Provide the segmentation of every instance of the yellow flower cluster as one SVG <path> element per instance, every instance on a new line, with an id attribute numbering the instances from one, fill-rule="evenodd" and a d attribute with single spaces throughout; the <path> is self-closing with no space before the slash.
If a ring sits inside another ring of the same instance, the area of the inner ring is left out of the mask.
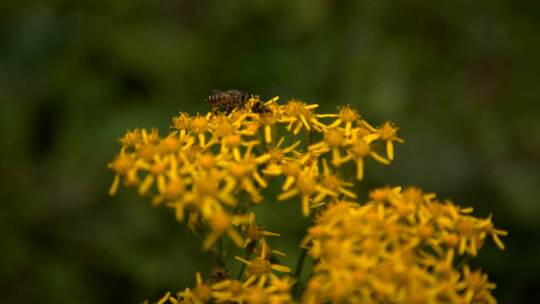
<path id="1" fill-rule="evenodd" d="M 244 241 L 236 226 L 245 224 L 249 221 L 243 213 L 251 206 L 262 202 L 261 190 L 267 187 L 270 180 L 283 177 L 282 193 L 278 196 L 278 200 L 287 200 L 296 196 L 301 197 L 303 212 L 307 217 L 312 207 L 320 206 L 326 198 L 339 199 L 343 196 L 354 198 L 355 194 L 346 188 L 353 185 L 337 176 L 337 168 L 349 161 L 354 161 L 357 167 L 357 178 L 362 180 L 364 159 L 369 157 L 387 165 L 393 157 L 393 142 L 403 142 L 396 135 L 397 128 L 387 122 L 377 129 L 361 119 L 357 112 L 348 107 L 341 108 L 338 114 L 315 114 L 316 104 L 307 104 L 297 100 L 292 100 L 283 105 L 277 104 L 277 97 L 264 103 L 270 111 L 263 113 L 253 113 L 250 106 L 240 107 L 228 114 L 218 113 L 192 116 L 182 113 L 173 118 L 172 130 L 166 137 L 161 137 L 156 130 L 135 129 L 126 133 L 120 140 L 122 146 L 119 155 L 108 165 L 116 174 L 110 190 L 111 195 L 115 194 L 121 182 L 128 186 L 137 187 L 140 195 L 151 195 L 153 204 L 158 205 L 163 204 L 175 210 L 177 221 L 183 221 L 187 210 L 189 216 L 187 223 L 193 230 L 200 222 L 210 227 L 211 232 L 204 241 L 203 246 L 207 250 L 223 235 L 227 235 L 240 247 Z M 319 137 L 320 141 L 314 144 L 302 143 L 299 134 L 303 129 L 307 138 Z M 386 147 L 386 158 L 375 152 L 379 143 Z M 327 157 L 332 166 L 318 160 L 323 157 Z M 261 101 L 252 97 L 250 104 Z M 322 119 L 334 119 L 326 124 Z M 239 202 L 238 197 L 247 197 Z"/>
<path id="2" fill-rule="evenodd" d="M 281 105 L 276 97 L 264 102 L 256 96 L 226 113 L 212 112 L 205 115 L 181 113 L 172 120 L 171 132 L 161 137 L 156 129 L 137 129 L 127 132 L 120 140 L 122 149 L 108 167 L 116 173 L 109 192 L 113 196 L 121 184 L 136 188 L 141 196 L 149 196 L 153 205 L 170 208 L 179 222 L 184 223 L 197 235 L 204 231 L 203 249 L 212 251 L 216 258 L 216 267 L 211 279 L 206 281 L 197 273 L 195 286 L 173 295 L 169 292 L 156 303 L 292 303 L 296 301 L 310 303 L 495 303 L 490 291 L 496 287 L 479 271 L 471 271 L 464 261 L 465 256 L 475 257 L 489 235 L 500 249 L 505 248 L 498 237 L 507 233 L 494 228 L 490 218 L 480 219 L 470 216 L 471 208 L 461 208 L 448 201 L 442 202 L 418 189 L 384 188 L 372 191 L 368 203 L 356 204 L 355 182 L 363 180 L 365 159 L 370 159 L 387 166 L 394 158 L 394 143 L 404 142 L 397 135 L 397 127 L 389 121 L 376 128 L 361 118 L 357 111 L 347 106 L 332 114 L 317 114 L 318 105 L 292 99 Z M 301 245 L 314 261 L 314 270 L 303 291 L 300 280 L 305 254 L 301 256 L 293 278 L 289 267 L 274 262 L 285 253 L 270 249 L 269 238 L 280 236 L 259 226 L 252 208 L 262 203 L 276 201 L 298 200 L 303 214 L 314 221 Z M 234 257 L 241 265 L 240 273 L 233 280 L 225 265 L 224 235 L 245 251 L 245 257 Z M 264 194 L 263 190 L 273 185 L 279 190 L 275 198 Z M 274 272 L 286 273 L 279 278 Z"/>
<path id="3" fill-rule="evenodd" d="M 500 249 L 505 249 L 498 235 L 506 235 L 505 231 L 494 229 L 491 217 L 480 219 L 470 216 L 471 208 L 461 208 L 448 201 L 438 201 L 433 194 L 427 194 L 416 188 L 402 189 L 398 187 L 377 189 L 370 193 L 370 200 L 364 204 L 342 201 L 331 204 L 315 218 L 315 224 L 311 227 L 302 243 L 309 248 L 309 254 L 316 262 L 313 275 L 310 279 L 303 297 L 305 303 L 496 303 L 490 292 L 496 285 L 487 281 L 487 276 L 478 271 L 471 272 L 468 266 L 457 267 L 456 262 L 463 261 L 465 256 L 475 256 L 489 235 Z"/>
<path id="4" fill-rule="evenodd" d="M 212 281 L 204 282 L 200 273 L 196 273 L 196 285 L 193 289 L 187 288 L 175 295 L 168 292 L 156 303 L 161 304 L 172 303 L 170 304 L 187 303 L 199 304 L 202 303 L 248 303 L 259 304 L 268 303 L 272 304 L 287 303 L 292 303 L 292 298 L 290 294 L 290 289 L 294 282 L 290 277 L 279 278 L 274 275 L 269 276 L 269 279 L 263 279 L 257 282 L 250 281 L 242 282 L 238 280 L 213 278 Z"/>

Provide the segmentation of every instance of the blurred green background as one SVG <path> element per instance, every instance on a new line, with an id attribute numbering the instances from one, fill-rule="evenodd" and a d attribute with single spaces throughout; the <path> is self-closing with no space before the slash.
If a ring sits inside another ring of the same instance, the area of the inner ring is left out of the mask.
<path id="1" fill-rule="evenodd" d="M 351 104 L 375 125 L 387 120 L 395 121 L 407 143 L 396 148 L 397 159 L 390 167 L 368 165 L 366 186 L 417 185 L 468 206 L 474 206 L 479 217 L 492 214 L 498 227 L 509 230 L 506 252 L 498 252 L 490 242 L 472 264 L 483 269 L 498 286 L 495 294 L 501 303 L 540 302 L 540 176 L 540 1 L 405 1 L 401 2 L 316 0 L 282 1 L 148 1 L 144 0 L 42 1 L 3 1 L 0 5 L 0 283 L 3 303 L 134 303 L 158 297 L 166 290 L 178 290 L 193 283 L 195 270 L 209 271 L 211 257 L 199 251 L 200 243 L 177 224 L 169 211 L 150 207 L 147 201 L 124 189 L 114 199 L 105 195 L 113 176 L 105 167 L 119 147 L 117 140 L 126 129 L 155 126 L 165 133 L 173 115 L 182 110 L 192 113 L 209 111 L 201 100 L 214 89 L 237 88 L 266 97 L 297 98 L 321 104 L 322 111 L 332 111 L 338 105 Z M 283 211 L 272 206 L 265 217 L 267 228 L 291 235 L 291 239 L 276 242 L 291 256 L 282 262 L 293 267 L 305 221 L 283 220 Z"/>

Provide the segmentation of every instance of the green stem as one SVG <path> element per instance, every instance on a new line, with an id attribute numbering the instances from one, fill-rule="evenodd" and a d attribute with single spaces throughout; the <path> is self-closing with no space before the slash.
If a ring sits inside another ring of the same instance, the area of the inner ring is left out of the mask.
<path id="1" fill-rule="evenodd" d="M 309 131 L 306 129 L 305 128 L 303 132 L 304 136 L 305 150 L 308 151 L 308 149 L 311 144 L 311 140 L 310 131 Z"/>
<path id="2" fill-rule="evenodd" d="M 260 127 L 258 131 L 259 135 L 259 141 L 262 142 L 265 152 L 268 152 L 269 149 L 268 148 L 263 131 Z"/>
<path id="3" fill-rule="evenodd" d="M 469 262 L 469 255 L 465 255 L 458 263 L 457 261 L 456 269 L 460 269 Z"/>
<path id="4" fill-rule="evenodd" d="M 301 277 L 305 260 L 305 259 L 307 255 L 307 249 L 303 249 L 299 258 L 297 262 L 296 268 L 294 274 L 294 276 L 297 280 L 293 288 L 293 295 L 295 298 L 299 298 L 300 294 Z"/>
<path id="5" fill-rule="evenodd" d="M 240 280 L 244 272 L 246 265 L 245 263 L 242 263 L 242 265 L 237 277 L 237 280 Z M 252 252 L 252 251 L 247 248 L 246 249 L 245 259 L 248 260 L 250 259 Z"/>
<path id="6" fill-rule="evenodd" d="M 219 241 L 218 242 L 217 249 L 215 253 L 216 263 L 219 266 L 223 268 L 225 268 L 225 259 L 223 247 L 224 247 L 223 237 L 220 237 Z"/>

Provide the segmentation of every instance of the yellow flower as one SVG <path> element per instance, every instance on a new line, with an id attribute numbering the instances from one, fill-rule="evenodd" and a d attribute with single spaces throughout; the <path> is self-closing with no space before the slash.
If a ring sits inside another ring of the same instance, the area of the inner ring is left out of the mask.
<path id="1" fill-rule="evenodd" d="M 152 128 L 149 134 L 146 129 L 142 129 L 141 131 L 142 141 L 145 143 L 154 144 L 158 144 L 160 140 L 160 137 L 157 129 L 156 128 Z"/>
<path id="2" fill-rule="evenodd" d="M 247 271 L 246 271 L 248 278 L 245 283 L 249 285 L 249 284 L 257 280 L 265 280 L 272 274 L 272 270 L 287 273 L 291 272 L 290 268 L 282 265 L 276 264 L 271 263 L 267 254 L 266 241 L 261 243 L 262 248 L 259 255 L 253 259 L 249 261 L 235 255 L 235 259 L 244 263 L 247 265 Z"/>
<path id="3" fill-rule="evenodd" d="M 319 155 L 329 152 L 333 153 L 332 154 L 332 164 L 337 167 L 349 160 L 349 156 L 342 158 L 340 150 L 347 145 L 345 133 L 344 131 L 338 128 L 333 128 L 323 131 L 324 135 L 323 141 L 320 142 L 309 147 L 309 150 L 314 152 Z"/>
<path id="4" fill-rule="evenodd" d="M 233 224 L 237 224 L 236 225 L 249 222 L 249 216 L 233 215 L 232 216 L 221 210 L 214 212 L 211 217 L 207 219 L 209 225 L 212 230 L 205 239 L 203 243 L 203 249 L 206 250 L 210 249 L 214 244 L 223 234 L 227 234 L 232 241 L 239 247 L 243 247 L 244 241 L 242 237 L 236 230 L 233 226 Z"/>
<path id="5" fill-rule="evenodd" d="M 253 242 L 258 243 L 258 242 L 263 240 L 267 237 L 272 236 L 280 236 L 280 234 L 268 231 L 262 229 L 262 227 L 258 226 L 255 221 L 255 214 L 256 213 L 252 212 L 249 215 L 249 222 L 245 227 L 245 233 L 247 238 L 246 239 L 243 245 L 244 248 L 248 246 L 249 244 Z"/>
<path id="6" fill-rule="evenodd" d="M 358 121 L 360 118 L 360 116 L 357 111 L 353 109 L 350 106 L 346 105 L 348 106 L 337 108 L 339 109 L 338 118 L 328 127 L 332 128 L 337 127 L 344 123 L 345 125 L 345 135 L 349 135 L 354 122 Z"/>
<path id="7" fill-rule="evenodd" d="M 275 291 L 284 293 L 288 294 L 289 291 L 295 282 L 295 280 L 288 276 L 283 276 L 285 277 L 280 278 L 273 274 L 270 274 L 270 281 L 269 285 L 267 289 L 269 291 Z"/>
<path id="8" fill-rule="evenodd" d="M 491 294 L 491 290 L 495 289 L 496 285 L 488 281 L 487 275 L 482 273 L 478 271 L 471 272 L 470 268 L 466 265 L 463 270 L 463 280 L 465 287 L 465 303 L 483 303 L 494 304 L 498 302 L 495 299 Z"/>
<path id="9" fill-rule="evenodd" d="M 190 115 L 184 112 L 182 112 L 177 116 L 173 117 L 172 122 L 172 128 L 173 128 L 180 132 L 181 136 L 182 137 L 191 130 L 193 118 Z"/>
<path id="10" fill-rule="evenodd" d="M 326 126 L 318 121 L 318 118 L 325 117 L 329 117 L 325 115 L 315 114 L 313 110 L 319 106 L 316 104 L 312 104 L 308 105 L 298 100 L 292 100 L 283 106 L 283 114 L 279 121 L 279 122 L 287 124 L 286 130 L 291 131 L 293 135 L 297 135 L 304 127 L 307 131 L 311 131 L 313 129 L 320 132 Z M 331 115 L 331 117 L 336 115 Z"/>
<path id="11" fill-rule="evenodd" d="M 185 185 L 189 183 L 188 180 L 181 180 L 176 173 L 169 178 L 161 187 L 158 187 L 158 194 L 152 200 L 153 205 L 157 205 L 163 202 L 175 202 L 183 198 L 183 197 L 187 191 Z"/>
<path id="12" fill-rule="evenodd" d="M 116 193 L 120 184 L 137 187 L 140 195 L 149 195 L 153 205 L 165 205 L 174 210 L 176 219 L 195 233 L 204 228 L 203 249 L 208 250 L 226 235 L 238 246 L 246 250 L 246 258 L 234 257 L 244 264 L 240 273 L 245 275 L 241 280 L 229 279 L 228 272 L 221 263 L 227 251 L 219 246 L 214 247 L 221 267 L 211 282 L 204 282 L 197 272 L 195 287 L 185 289 L 174 297 L 168 292 L 156 303 L 224 303 L 255 304 L 294 303 L 291 289 L 295 281 L 288 276 L 278 277 L 272 271 L 290 273 L 290 268 L 276 262 L 275 257 L 286 255 L 269 247 L 269 237 L 280 235 L 263 229 L 255 222 L 254 204 L 264 203 L 266 190 L 274 180 L 282 185 L 276 200 L 282 201 L 297 197 L 301 200 L 302 212 L 306 217 L 316 208 L 313 221 L 300 245 L 313 260 L 312 270 L 301 298 L 303 303 L 496 303 L 491 293 L 495 287 L 481 271 L 471 271 L 462 258 L 476 256 L 489 237 L 500 250 L 505 248 L 500 238 L 507 235 L 506 231 L 495 228 L 491 217 L 477 218 L 472 215 L 472 208 L 463 208 L 448 200 L 438 200 L 435 195 L 416 188 L 384 187 L 369 192 L 369 200 L 361 204 L 353 202 L 357 197 L 345 166 L 350 163 L 356 167 L 356 180 L 363 180 L 365 160 L 370 158 L 387 166 L 394 158 L 394 143 L 404 143 L 397 135 L 398 128 L 392 122 L 385 122 L 378 128 L 374 128 L 349 106 L 338 108 L 338 114 L 317 114 L 317 105 L 292 99 L 283 105 L 277 104 L 278 96 L 263 103 L 257 95 L 245 96 L 228 112 L 191 115 L 182 112 L 172 119 L 172 131 L 162 138 L 156 130 L 136 129 L 126 132 L 120 139 L 121 151 L 108 166 L 115 174 L 109 193 Z M 304 138 L 296 137 L 303 130 Z M 290 144 L 283 145 L 287 137 Z"/>
<path id="13" fill-rule="evenodd" d="M 212 133 L 212 139 L 219 143 L 224 144 L 223 140 L 226 136 L 235 134 L 239 134 L 238 127 L 239 129 L 238 123 L 237 123 L 225 115 L 220 114 L 218 115 L 212 115 L 209 117 L 210 125 L 210 131 L 208 131 Z"/>
<path id="14" fill-rule="evenodd" d="M 133 147 L 137 146 L 142 140 L 142 134 L 140 129 L 136 129 L 132 131 L 127 131 L 125 135 L 120 139 L 122 146 L 126 148 Z"/>
<path id="15" fill-rule="evenodd" d="M 224 280 L 213 284 L 211 289 L 215 290 L 211 293 L 218 303 L 229 303 L 231 302 L 236 303 L 240 303 L 242 299 L 242 294 L 245 288 L 241 281 L 228 279 L 229 280 Z"/>
<path id="16" fill-rule="evenodd" d="M 171 297 L 168 298 L 172 304 L 181 303 L 188 304 L 197 304 L 210 303 L 212 299 L 212 287 L 208 284 L 203 282 L 201 275 L 198 271 L 196 274 L 196 285 L 191 292 L 191 288 L 187 288 L 182 292 L 178 293 L 178 300 Z"/>
<path id="17" fill-rule="evenodd" d="M 281 148 L 284 141 L 284 137 L 281 137 L 277 144 L 274 146 L 269 147 L 267 153 L 270 157 L 268 162 L 268 166 L 277 166 L 281 165 L 284 161 L 288 159 L 287 155 L 295 150 L 301 143 L 301 141 L 297 141 L 293 144 L 285 148 Z M 278 171 L 278 173 L 273 175 L 279 175 L 282 173 Z"/>
<path id="18" fill-rule="evenodd" d="M 172 133 L 165 137 L 166 138 L 160 140 L 158 147 L 160 153 L 165 154 L 171 154 L 176 152 L 181 148 L 187 148 L 192 144 L 190 143 L 186 144 L 186 143 L 181 142 L 177 136 L 173 133 Z"/>
<path id="19" fill-rule="evenodd" d="M 242 190 L 244 190 L 250 194 L 251 200 L 255 203 L 261 203 L 262 197 L 259 192 L 258 187 L 263 188 L 267 188 L 267 183 L 259 173 L 258 166 L 265 163 L 270 159 L 270 155 L 265 154 L 255 157 L 252 151 L 254 144 L 248 145 L 245 154 L 233 160 L 235 161 L 223 162 L 222 166 L 224 166 L 231 181 L 231 187 L 238 187 Z"/>
<path id="20" fill-rule="evenodd" d="M 264 175 L 276 176 L 283 175 L 285 176 L 285 180 L 282 186 L 282 190 L 288 190 L 295 182 L 297 177 L 302 171 L 302 167 L 300 163 L 296 161 L 292 160 L 285 160 L 280 164 L 271 164 L 266 167 L 263 171 Z"/>
<path id="21" fill-rule="evenodd" d="M 337 193 L 325 188 L 318 182 L 313 170 L 305 170 L 299 173 L 295 180 L 295 187 L 282 193 L 278 197 L 278 201 L 284 201 L 299 195 L 301 198 L 302 211 L 304 216 L 309 216 L 311 205 L 311 201 L 314 197 L 323 198 L 328 195 L 333 196 L 337 196 Z"/>
<path id="22" fill-rule="evenodd" d="M 269 274 L 270 282 L 266 278 L 262 278 L 256 282 L 252 281 L 247 281 L 243 283 L 237 280 L 227 280 L 216 283 L 211 286 L 214 290 L 213 295 L 217 303 L 247 303 L 260 304 L 269 303 L 267 304 L 293 303 L 290 291 L 293 282 L 289 277 L 279 278 L 273 274 Z"/>
<path id="23" fill-rule="evenodd" d="M 159 154 L 159 150 L 157 144 L 143 141 L 142 141 L 135 147 L 136 149 L 136 155 L 139 159 L 144 161 L 149 162 L 153 159 L 155 155 Z"/>
<path id="24" fill-rule="evenodd" d="M 278 112 L 276 107 L 270 107 L 277 98 L 273 99 L 268 102 L 264 103 L 264 106 L 269 108 L 270 112 L 254 115 L 255 123 L 256 121 L 257 125 L 262 127 L 264 141 L 268 144 L 273 142 L 273 138 L 272 133 L 275 133 L 275 126 L 278 122 L 281 115 L 282 114 Z"/>
<path id="25" fill-rule="evenodd" d="M 156 154 L 151 162 L 141 161 L 139 164 L 139 168 L 140 168 L 148 172 L 148 173 L 140 185 L 138 190 L 140 195 L 148 193 L 155 180 L 159 190 L 165 188 L 165 183 L 166 173 L 168 169 L 169 157 L 164 158 Z"/>
<path id="26" fill-rule="evenodd" d="M 378 162 L 382 164 L 388 165 L 389 161 L 374 151 L 371 147 L 371 142 L 377 139 L 370 133 L 366 135 L 361 128 L 351 130 L 352 135 L 347 144 L 347 153 L 350 158 L 354 160 L 356 164 L 357 172 L 356 176 L 357 180 L 362 180 L 364 175 L 364 159 L 369 156 L 374 159 Z"/>
<path id="27" fill-rule="evenodd" d="M 377 131 L 376 137 L 386 143 L 387 158 L 390 160 L 394 160 L 394 149 L 393 142 L 403 143 L 404 140 L 396 136 L 398 128 L 391 122 L 385 122 Z"/>
<path id="28" fill-rule="evenodd" d="M 315 217 L 315 225 L 311 227 L 301 244 L 316 261 L 313 275 L 310 279 L 303 297 L 305 303 L 335 302 L 384 303 L 411 303 L 415 301 L 431 303 L 437 300 L 453 303 L 465 303 L 478 302 L 493 303 L 491 292 L 495 285 L 487 281 L 487 277 L 479 272 L 472 273 L 465 265 L 461 270 L 454 262 L 455 253 L 467 253 L 474 256 L 487 235 L 504 235 L 505 231 L 494 229 L 490 219 L 479 219 L 468 215 L 472 209 L 458 207 L 448 201 L 444 203 L 435 200 L 433 194 L 425 194 L 417 188 L 404 189 L 387 187 L 372 191 L 368 202 L 362 205 L 344 202 L 331 203 Z"/>
<path id="29" fill-rule="evenodd" d="M 109 190 L 109 194 L 112 195 L 116 194 L 120 182 L 122 177 L 127 177 L 130 175 L 136 177 L 137 168 L 135 166 L 135 160 L 133 155 L 125 153 L 125 149 L 121 149 L 120 153 L 107 167 L 112 170 L 116 173 L 112 184 Z"/>
<path id="30" fill-rule="evenodd" d="M 222 209 L 221 203 L 231 206 L 235 206 L 237 202 L 232 193 L 234 186 L 230 181 L 225 181 L 223 173 L 217 171 L 205 172 L 207 171 L 194 172 L 194 179 L 191 191 L 185 196 L 185 201 L 196 205 L 205 219 L 211 218 L 214 212 L 219 211 Z"/>
<path id="31" fill-rule="evenodd" d="M 504 244 L 502 242 L 499 237 L 500 236 L 507 236 L 508 232 L 504 230 L 499 229 L 495 229 L 493 224 L 492 222 L 492 218 L 491 214 L 488 218 L 480 220 L 478 224 L 478 228 L 481 232 L 491 236 L 493 240 L 496 245 L 500 250 L 504 250 L 505 248 Z"/>
<path id="32" fill-rule="evenodd" d="M 314 199 L 315 204 L 320 202 L 329 195 L 336 200 L 340 197 L 338 196 L 341 195 L 351 199 L 356 199 L 357 195 L 346 187 L 350 187 L 354 186 L 354 184 L 341 179 L 338 174 L 333 172 L 329 167 L 323 158 L 323 174 L 321 178 L 321 184 L 323 188 L 329 190 L 324 192 L 319 193 Z M 331 195 L 332 193 L 336 195 Z"/>
<path id="33" fill-rule="evenodd" d="M 200 147 L 206 147 L 207 144 L 206 139 L 206 134 L 210 129 L 209 115 L 203 116 L 197 115 L 197 116 L 193 118 L 191 124 L 191 128 L 196 137 L 197 137 L 198 141 Z"/>

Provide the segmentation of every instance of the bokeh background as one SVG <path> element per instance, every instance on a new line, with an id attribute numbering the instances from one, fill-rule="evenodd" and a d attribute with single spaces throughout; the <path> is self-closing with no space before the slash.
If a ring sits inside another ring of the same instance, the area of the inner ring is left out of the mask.
<path id="1" fill-rule="evenodd" d="M 396 122 L 406 143 L 397 148 L 397 159 L 390 167 L 368 166 L 366 187 L 390 185 L 416 185 L 467 206 L 475 206 L 477 216 L 493 214 L 496 225 L 510 232 L 505 253 L 488 244 L 473 265 L 482 268 L 498 286 L 495 294 L 501 303 L 533 303 L 540 300 L 540 112 L 540 2 L 534 1 L 355 1 L 319 0 L 277 1 L 171 1 L 123 0 L 61 1 L 2 1 L 0 7 L 0 295 L 4 303 L 134 303 L 159 297 L 165 290 L 178 290 L 193 283 L 195 270 L 208 271 L 211 258 L 199 250 L 201 244 L 177 224 L 169 211 L 150 207 L 146 200 L 125 189 L 113 199 L 106 194 L 113 176 L 105 167 L 119 148 L 117 140 L 127 128 L 157 127 L 165 134 L 172 116 L 181 110 L 192 113 L 209 111 L 201 100 L 214 89 L 237 88 L 268 98 L 278 94 L 282 100 L 293 97 L 320 104 L 322 111 L 332 111 L 337 105 L 352 104 L 374 125 L 389 120 Z M 267 211 L 265 226 L 292 237 L 278 241 L 291 256 L 282 262 L 293 267 L 305 222 L 286 218 L 278 207 Z"/>

